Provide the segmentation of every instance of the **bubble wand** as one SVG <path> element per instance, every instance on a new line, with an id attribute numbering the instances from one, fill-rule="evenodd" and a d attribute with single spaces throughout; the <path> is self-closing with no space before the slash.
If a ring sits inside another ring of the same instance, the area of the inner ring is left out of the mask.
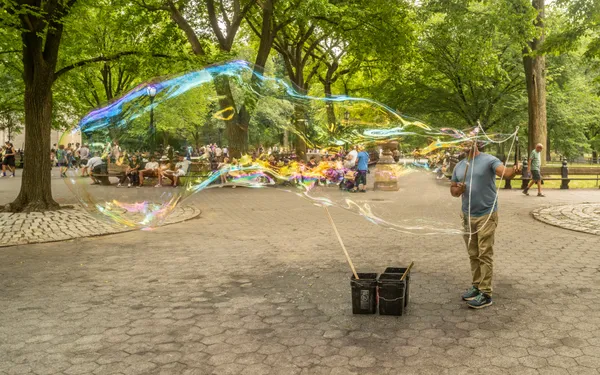
<path id="1" fill-rule="evenodd" d="M 327 206 L 323 206 L 327 214 L 332 227 L 342 248 L 344 252 L 349 265 L 350 265 L 352 271 L 354 275 L 355 279 L 359 279 L 358 275 L 353 264 L 345 246 L 341 237 L 334 222 L 330 213 Z"/>
<path id="2" fill-rule="evenodd" d="M 466 184 L 466 179 L 470 163 L 469 164 L 468 158 L 469 160 L 468 153 L 467 155 L 466 166 L 462 181 Z"/>

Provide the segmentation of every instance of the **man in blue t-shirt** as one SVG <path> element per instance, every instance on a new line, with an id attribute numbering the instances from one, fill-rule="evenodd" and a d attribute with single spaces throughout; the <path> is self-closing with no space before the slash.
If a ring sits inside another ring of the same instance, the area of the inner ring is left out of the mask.
<path id="1" fill-rule="evenodd" d="M 482 308 L 492 304 L 493 248 L 495 231 L 498 221 L 496 198 L 496 175 L 509 179 L 515 176 L 520 171 L 518 163 L 512 167 L 505 167 L 501 161 L 493 156 L 479 151 L 476 142 L 468 142 L 464 144 L 466 157 L 455 166 L 451 180 L 451 194 L 455 197 L 462 197 L 462 212 L 464 231 L 464 238 L 469 255 L 472 275 L 472 286 L 462 296 L 470 308 Z"/>
<path id="2" fill-rule="evenodd" d="M 368 169 L 369 155 L 365 150 L 364 152 L 364 147 L 359 145 L 358 148 L 358 153 L 356 161 L 357 172 L 356 181 L 357 191 L 362 192 L 366 192 L 367 177 Z"/>

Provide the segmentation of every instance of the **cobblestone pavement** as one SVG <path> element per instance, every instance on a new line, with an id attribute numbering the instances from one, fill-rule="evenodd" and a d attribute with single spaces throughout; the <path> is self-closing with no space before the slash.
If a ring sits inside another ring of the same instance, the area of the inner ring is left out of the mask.
<path id="1" fill-rule="evenodd" d="M 0 247 L 11 246 L 15 245 L 58 241 L 67 240 L 75 238 L 104 235 L 125 232 L 131 230 L 130 228 L 97 219 L 77 205 L 72 209 L 41 213 L 10 213 L 0 212 Z M 175 207 L 171 215 L 165 220 L 165 224 L 171 224 L 191 219 L 200 215 L 200 209 L 190 206 Z"/>
<path id="2" fill-rule="evenodd" d="M 496 238 L 494 306 L 478 311 L 468 310 L 458 294 L 469 285 L 469 266 L 462 238 L 455 236 L 416 236 L 386 230 L 344 210 L 330 209 L 359 272 L 381 272 L 386 266 L 401 266 L 415 261 L 408 315 L 400 317 L 351 315 L 349 270 L 322 209 L 291 194 L 268 189 L 221 189 L 203 192 L 187 202 L 203 210 L 201 218 L 149 231 L 139 231 L 61 242 L 3 248 L 0 277 L 0 374 L 321 374 L 597 374 L 600 367 L 600 312 L 596 305 L 600 295 L 600 236 L 560 229 L 532 219 L 531 210 L 550 204 L 573 204 L 598 200 L 599 191 L 551 191 L 545 199 L 528 199 L 517 190 L 500 192 L 500 220 Z M 458 219 L 459 201 L 449 198 L 447 184 L 423 183 L 413 192 L 368 192 L 359 199 L 387 199 L 391 209 L 414 210 L 413 214 L 431 213 L 450 223 Z"/>
<path id="3" fill-rule="evenodd" d="M 586 204 L 565 205 L 540 208 L 533 211 L 533 216 L 538 220 L 559 227 L 576 231 L 600 235 L 600 204 L 596 203 L 584 203 Z"/>

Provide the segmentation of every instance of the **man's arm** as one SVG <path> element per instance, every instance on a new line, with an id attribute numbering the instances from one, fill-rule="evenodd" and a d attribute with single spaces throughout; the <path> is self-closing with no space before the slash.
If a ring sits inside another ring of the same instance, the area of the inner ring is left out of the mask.
<path id="1" fill-rule="evenodd" d="M 518 161 L 517 162 L 514 166 L 510 167 L 506 167 L 504 164 L 500 165 L 496 168 L 495 172 L 498 177 L 503 177 L 507 179 L 511 179 L 512 178 L 518 173 L 521 171 Z"/>

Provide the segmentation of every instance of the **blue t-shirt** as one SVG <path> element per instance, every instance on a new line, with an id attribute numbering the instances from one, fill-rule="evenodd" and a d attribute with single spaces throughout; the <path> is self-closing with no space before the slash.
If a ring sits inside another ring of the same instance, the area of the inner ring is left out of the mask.
<path id="1" fill-rule="evenodd" d="M 480 153 L 473 159 L 469 159 L 469 168 L 465 177 L 465 169 L 467 165 L 467 159 L 463 159 L 455 166 L 451 180 L 457 183 L 461 182 L 466 184 L 466 189 L 462 196 L 462 210 L 466 215 L 469 211 L 469 191 L 471 188 L 471 174 L 472 178 L 471 209 L 470 214 L 474 217 L 478 217 L 486 215 L 490 213 L 496 197 L 496 168 L 503 163 L 497 158 L 488 154 Z M 494 210 L 495 212 L 498 206 L 497 202 Z"/>
<path id="2" fill-rule="evenodd" d="M 58 149 L 56 152 L 56 157 L 57 161 L 62 163 L 67 162 L 67 154 L 66 150 L 62 149 Z"/>
<path id="3" fill-rule="evenodd" d="M 357 160 L 357 169 L 360 171 L 367 171 L 368 169 L 369 154 L 364 151 L 362 151 L 358 153 Z"/>

